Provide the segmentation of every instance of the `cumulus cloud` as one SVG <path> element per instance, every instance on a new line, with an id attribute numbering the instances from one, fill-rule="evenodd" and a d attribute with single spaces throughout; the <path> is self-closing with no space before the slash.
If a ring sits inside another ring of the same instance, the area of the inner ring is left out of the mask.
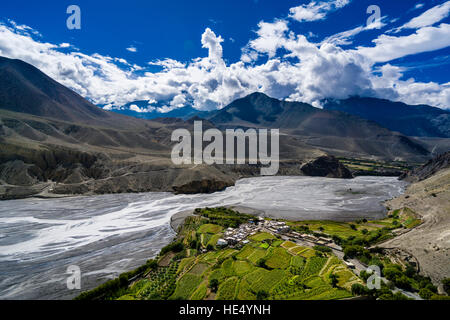
<path id="1" fill-rule="evenodd" d="M 350 3 L 350 0 L 337 0 L 333 1 L 323 1 L 319 2 L 311 1 L 310 3 L 291 8 L 289 17 L 299 22 L 304 22 L 320 20 L 324 19 L 328 13 L 334 11 L 343 7 Z"/>
<path id="2" fill-rule="evenodd" d="M 270 58 L 275 56 L 276 52 L 282 45 L 283 40 L 285 35 L 285 32 L 289 30 L 288 26 L 288 22 L 285 20 L 278 20 L 272 23 L 269 23 L 262 21 L 258 24 L 259 29 L 256 32 L 257 38 L 253 40 L 249 43 L 248 47 L 255 50 L 257 52 L 264 53 L 268 54 Z M 253 60 L 258 56 L 251 56 L 248 51 L 243 55 L 246 55 L 248 59 Z"/>
<path id="3" fill-rule="evenodd" d="M 135 104 L 131 104 L 129 107 L 129 110 L 139 113 L 146 113 L 154 111 L 157 108 L 150 106 L 150 105 L 145 108 L 141 107 L 139 107 Z M 104 107 L 103 109 L 105 109 Z"/>
<path id="4" fill-rule="evenodd" d="M 201 41 L 202 45 L 203 48 L 207 48 L 209 53 L 209 59 L 214 62 L 221 63 L 223 62 L 222 58 L 223 54 L 222 44 L 223 40 L 221 36 L 216 36 L 216 35 L 210 28 L 206 28 L 205 32 L 202 35 Z"/>
<path id="5" fill-rule="evenodd" d="M 168 58 L 149 62 L 149 65 L 162 67 L 159 72 L 147 72 L 146 67 L 133 64 L 124 59 L 97 54 L 88 55 L 78 51 L 68 52 L 68 48 L 41 41 L 31 29 L 18 30 L 15 25 L 0 25 L 0 55 L 23 60 L 34 65 L 53 78 L 97 104 L 105 105 L 104 109 L 109 110 L 133 101 L 148 100 L 148 107 L 130 106 L 135 112 L 146 112 L 154 110 L 165 112 L 188 105 L 201 110 L 209 110 L 221 108 L 238 98 L 256 91 L 263 92 L 275 98 L 306 102 L 319 106 L 323 98 L 346 98 L 353 95 L 381 97 L 415 104 L 422 103 L 449 108 L 450 84 L 424 83 L 417 82 L 413 79 L 403 80 L 405 69 L 386 63 L 396 58 L 449 45 L 449 25 L 443 24 L 437 27 L 422 27 L 410 36 L 399 37 L 381 36 L 374 41 L 375 46 L 344 50 L 340 45 L 368 27 L 359 27 L 346 33 L 339 33 L 331 40 L 313 43 L 303 34 L 296 34 L 290 29 L 288 20 L 279 19 L 272 22 L 260 22 L 254 36 L 243 50 L 242 59 L 230 65 L 223 60 L 223 38 L 207 27 L 199 39 L 206 55 L 184 62 Z M 349 2 L 334 2 L 334 8 Z"/>

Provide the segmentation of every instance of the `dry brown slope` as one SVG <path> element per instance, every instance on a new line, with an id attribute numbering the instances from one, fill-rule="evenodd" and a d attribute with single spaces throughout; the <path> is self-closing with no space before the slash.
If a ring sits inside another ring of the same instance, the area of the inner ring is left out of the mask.
<path id="1" fill-rule="evenodd" d="M 409 186 L 405 194 L 388 202 L 388 205 L 393 209 L 399 209 L 405 207 L 410 208 L 420 215 L 424 223 L 409 232 L 399 236 L 382 244 L 381 247 L 390 248 L 399 248 L 408 252 L 415 256 L 419 262 L 421 272 L 431 278 L 436 285 L 442 290 L 441 280 L 450 276 L 450 261 L 449 257 L 450 249 L 450 167 L 440 171 L 427 179 L 413 184 Z"/>

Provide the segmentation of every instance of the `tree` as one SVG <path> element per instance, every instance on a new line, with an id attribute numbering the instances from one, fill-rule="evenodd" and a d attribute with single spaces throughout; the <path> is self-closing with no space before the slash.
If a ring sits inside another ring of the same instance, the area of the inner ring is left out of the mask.
<path id="1" fill-rule="evenodd" d="M 399 276 L 401 277 L 396 277 L 393 282 L 398 287 L 407 290 L 411 290 L 411 288 L 412 288 L 410 279 L 407 276 L 403 275 Z"/>
<path id="2" fill-rule="evenodd" d="M 218 279 L 212 278 L 214 279 L 211 279 L 209 283 L 209 287 L 210 287 L 212 292 L 217 292 L 219 284 L 219 283 Z"/>
<path id="3" fill-rule="evenodd" d="M 257 292 L 256 297 L 257 300 L 263 300 L 267 299 L 269 295 L 266 291 L 262 290 L 261 290 Z"/>
<path id="4" fill-rule="evenodd" d="M 337 287 L 338 281 L 339 283 L 338 276 L 335 274 L 330 274 L 329 279 L 330 277 L 332 287 L 337 288 Z"/>
<path id="5" fill-rule="evenodd" d="M 351 286 L 351 288 L 352 294 L 357 295 L 364 295 L 368 293 L 368 289 L 364 286 L 358 283 L 356 283 Z"/>
<path id="6" fill-rule="evenodd" d="M 258 260 L 256 264 L 259 267 L 263 268 L 268 269 L 268 265 L 267 267 L 265 259 L 262 258 Z"/>
<path id="7" fill-rule="evenodd" d="M 371 274 L 364 270 L 363 269 L 360 273 L 360 278 L 364 280 L 364 281 L 368 281 L 367 280 L 371 275 Z"/>
<path id="8" fill-rule="evenodd" d="M 321 245 L 317 245 L 313 247 L 314 250 L 322 252 L 328 253 L 332 252 L 332 249 L 328 247 Z"/>
<path id="9" fill-rule="evenodd" d="M 356 231 L 357 230 L 356 225 L 352 224 L 350 224 L 350 227 L 351 229 Z"/>
<path id="10" fill-rule="evenodd" d="M 402 275 L 402 271 L 400 266 L 396 265 L 389 265 L 384 268 L 384 274 L 387 279 L 392 281 L 401 276 Z"/>
<path id="11" fill-rule="evenodd" d="M 430 298 L 435 294 L 432 291 L 426 288 L 423 288 L 419 290 L 419 293 L 420 297 L 426 300 L 432 299 Z"/>
<path id="12" fill-rule="evenodd" d="M 197 249 L 198 243 L 196 239 L 193 239 L 190 243 L 190 248 L 195 249 Z"/>

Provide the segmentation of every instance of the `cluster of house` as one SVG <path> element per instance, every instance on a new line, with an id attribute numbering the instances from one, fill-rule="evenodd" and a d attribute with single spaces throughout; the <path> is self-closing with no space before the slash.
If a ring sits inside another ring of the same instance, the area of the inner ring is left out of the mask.
<path id="1" fill-rule="evenodd" d="M 282 221 L 266 220 L 259 216 L 257 223 L 251 220 L 244 224 L 242 224 L 237 228 L 229 228 L 225 230 L 222 237 L 217 241 L 217 245 L 222 247 L 229 246 L 238 246 L 247 244 L 249 241 L 247 238 L 259 232 L 266 232 L 274 234 L 278 234 L 287 238 L 296 239 L 308 242 L 314 245 L 318 245 L 327 246 L 341 251 L 341 248 L 333 242 L 333 240 L 324 237 L 316 236 L 309 234 L 302 234 L 291 230 L 291 228 Z"/>
<path id="2" fill-rule="evenodd" d="M 337 250 L 341 250 L 343 249 L 336 244 L 335 244 L 333 240 L 328 238 L 318 236 L 317 238 L 316 236 L 309 234 L 301 234 L 297 232 L 293 231 L 294 232 L 290 232 L 288 236 L 292 238 L 309 242 L 315 245 L 326 246 Z"/>
<path id="3" fill-rule="evenodd" d="M 262 232 L 278 233 L 281 234 L 286 233 L 290 231 L 290 227 L 285 224 L 287 223 L 278 221 L 266 220 L 260 216 L 257 221 L 249 220 L 248 223 L 242 224 L 237 228 L 229 228 L 224 231 L 223 237 L 218 240 L 217 243 L 218 246 L 234 246 L 240 244 L 245 245 L 250 241 L 247 238 L 257 233 Z"/>
<path id="4" fill-rule="evenodd" d="M 281 221 L 265 220 L 263 222 L 264 227 L 269 231 L 273 233 L 277 233 L 284 234 L 288 233 L 290 231 L 290 227 L 286 225 L 286 223 Z"/>

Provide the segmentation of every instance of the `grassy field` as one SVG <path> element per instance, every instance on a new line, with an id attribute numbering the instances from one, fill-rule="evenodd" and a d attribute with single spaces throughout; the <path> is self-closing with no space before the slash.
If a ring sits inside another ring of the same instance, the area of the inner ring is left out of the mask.
<path id="1" fill-rule="evenodd" d="M 276 237 L 269 233 L 263 232 L 262 233 L 258 233 L 250 237 L 250 239 L 257 242 L 261 242 L 265 240 L 271 240 L 276 239 Z"/>
<path id="2" fill-rule="evenodd" d="M 404 209 L 391 211 L 385 219 L 373 221 L 363 219 L 351 222 L 321 221 L 301 221 L 295 222 L 289 221 L 285 222 L 296 231 L 303 233 L 310 233 L 319 235 L 323 235 L 327 237 L 336 237 L 344 240 L 355 239 L 359 239 L 366 242 L 374 243 L 389 239 L 393 236 L 392 230 L 403 228 L 408 229 L 413 228 L 422 222 L 413 211 L 408 208 L 402 208 Z M 285 247 L 291 244 L 283 244 Z"/>
<path id="3" fill-rule="evenodd" d="M 398 161 L 387 162 L 379 161 L 364 159 L 356 159 L 350 158 L 338 157 L 339 161 L 355 173 L 362 175 L 372 175 L 378 172 L 382 171 L 385 173 L 390 171 L 401 172 L 399 173 L 405 172 L 412 168 L 411 165 L 404 162 Z"/>

